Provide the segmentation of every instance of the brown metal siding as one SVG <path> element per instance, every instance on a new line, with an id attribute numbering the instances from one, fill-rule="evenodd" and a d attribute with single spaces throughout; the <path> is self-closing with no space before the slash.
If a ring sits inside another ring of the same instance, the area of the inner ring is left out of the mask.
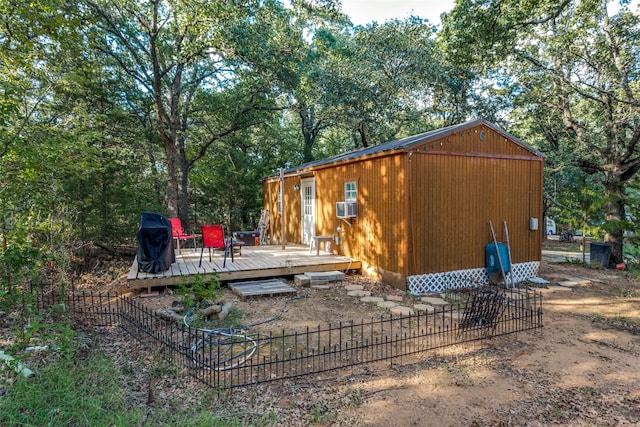
<path id="1" fill-rule="evenodd" d="M 503 221 L 507 222 L 513 262 L 539 261 L 541 248 L 542 210 L 541 188 L 543 163 L 539 157 L 534 156 L 497 134 L 489 133 L 482 142 L 475 131 L 471 136 L 452 136 L 442 143 L 431 143 L 426 151 L 418 149 L 411 155 L 412 187 L 411 215 L 415 249 L 412 264 L 412 274 L 419 274 L 484 267 L 484 246 L 492 240 L 489 224 L 492 220 L 498 241 L 506 242 Z M 539 222 L 539 231 L 529 231 L 529 218 L 537 218 Z M 487 155 L 487 147 L 499 157 L 493 159 Z"/>
<path id="2" fill-rule="evenodd" d="M 278 185 L 277 181 L 273 181 L 263 180 L 263 199 L 264 209 L 269 210 L 269 226 L 267 230 L 267 235 L 269 238 L 271 243 L 274 244 L 279 240 L 280 232 L 275 235 L 275 229 L 280 219 L 277 207 L 277 191 Z"/>
<path id="3" fill-rule="evenodd" d="M 456 133 L 450 136 L 427 143 L 415 148 L 415 151 L 420 151 L 444 154 L 452 154 L 457 153 L 469 156 L 488 156 L 494 158 L 521 156 L 538 160 L 538 156 L 524 147 L 507 138 L 501 134 L 486 126 L 479 126 L 472 129 Z"/>
<path id="4" fill-rule="evenodd" d="M 341 253 L 382 269 L 398 273 L 406 270 L 406 248 L 407 230 L 404 206 L 405 170 L 402 166 L 402 154 L 356 162 L 331 168 L 323 169 L 316 172 L 317 222 L 317 235 L 335 235 L 339 226 L 343 229 L 342 238 Z M 336 217 L 335 203 L 344 200 L 344 184 L 351 181 L 357 182 L 357 218 L 344 221 Z"/>
<path id="5" fill-rule="evenodd" d="M 300 191 L 293 188 L 300 185 L 300 177 L 295 177 L 286 177 L 284 183 L 284 196 L 283 203 L 285 214 L 285 229 L 286 243 L 301 243 L 301 210 Z M 270 214 L 270 221 L 268 233 L 272 244 L 282 244 L 282 213 L 278 208 L 278 194 L 280 187 L 280 181 L 277 179 L 264 181 L 264 208 L 269 210 Z"/>

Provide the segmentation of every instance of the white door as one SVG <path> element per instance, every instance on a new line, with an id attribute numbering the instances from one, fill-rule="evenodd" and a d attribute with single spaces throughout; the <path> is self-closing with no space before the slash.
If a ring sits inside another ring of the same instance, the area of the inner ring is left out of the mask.
<path id="1" fill-rule="evenodd" d="M 300 184 L 301 202 L 302 230 L 302 244 L 310 244 L 312 238 L 315 234 L 315 178 L 309 178 L 307 179 L 302 179 Z"/>

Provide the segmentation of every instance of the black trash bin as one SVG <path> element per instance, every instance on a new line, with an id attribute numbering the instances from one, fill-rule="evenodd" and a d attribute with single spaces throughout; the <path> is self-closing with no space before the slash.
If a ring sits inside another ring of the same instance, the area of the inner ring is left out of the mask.
<path id="1" fill-rule="evenodd" d="M 137 234 L 138 244 L 137 254 L 138 270 L 151 273 L 155 273 L 169 269 L 172 263 L 176 261 L 173 247 L 172 228 L 170 221 L 162 215 L 151 212 L 142 212 L 140 222 Z"/>
<path id="2" fill-rule="evenodd" d="M 610 243 L 590 242 L 590 264 L 592 268 L 602 268 L 606 269 L 609 268 L 610 259 L 612 250 L 612 247 Z"/>

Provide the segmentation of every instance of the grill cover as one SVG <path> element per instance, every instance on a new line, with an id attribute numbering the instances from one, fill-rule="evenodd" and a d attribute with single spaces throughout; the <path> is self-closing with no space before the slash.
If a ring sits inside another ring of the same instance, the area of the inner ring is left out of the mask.
<path id="1" fill-rule="evenodd" d="M 149 212 L 143 212 L 141 216 L 140 222 L 137 234 L 138 244 L 137 254 L 138 266 L 138 270 L 151 273 L 155 273 L 169 269 L 171 265 L 175 260 L 172 237 L 172 227 L 170 221 L 160 214 Z"/>

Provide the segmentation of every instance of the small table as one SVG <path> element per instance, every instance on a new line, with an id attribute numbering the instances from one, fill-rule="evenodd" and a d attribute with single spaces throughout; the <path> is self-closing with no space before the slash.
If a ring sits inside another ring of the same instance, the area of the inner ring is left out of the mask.
<path id="1" fill-rule="evenodd" d="M 320 244 L 324 242 L 324 250 L 326 253 L 327 247 L 327 243 L 329 243 L 333 241 L 333 236 L 313 236 L 311 241 L 310 248 L 310 253 L 312 253 L 313 248 L 315 245 L 316 251 L 316 255 L 319 255 L 320 248 Z"/>

